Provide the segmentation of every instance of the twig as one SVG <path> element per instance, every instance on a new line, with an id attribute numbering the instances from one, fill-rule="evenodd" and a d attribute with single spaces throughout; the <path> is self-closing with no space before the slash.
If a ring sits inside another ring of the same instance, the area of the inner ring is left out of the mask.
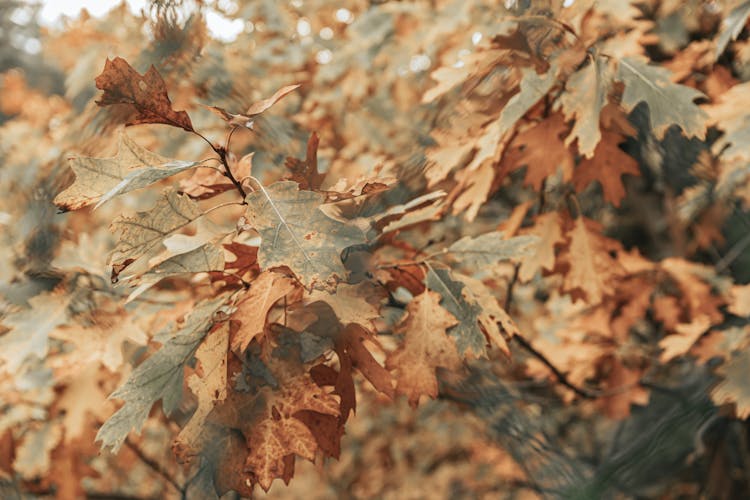
<path id="1" fill-rule="evenodd" d="M 519 276 L 520 264 L 516 263 L 514 266 L 514 271 L 510 281 L 509 282 L 504 303 L 504 308 L 506 312 L 509 311 L 512 301 L 514 287 L 517 282 Z"/>
<path id="2" fill-rule="evenodd" d="M 543 363 L 551 371 L 558 381 L 561 384 L 571 390 L 582 398 L 589 399 L 596 399 L 601 396 L 586 389 L 581 388 L 570 382 L 566 376 L 540 352 L 533 347 L 523 336 L 516 334 L 511 339 L 515 341 L 529 353 Z"/>
<path id="3" fill-rule="evenodd" d="M 186 497 L 186 491 L 157 461 L 145 455 L 143 451 L 128 438 L 126 438 L 124 444 L 135 453 L 138 458 L 164 479 L 180 493 L 182 499 Z"/>
<path id="4" fill-rule="evenodd" d="M 233 175 L 227 161 L 227 149 L 224 147 L 216 145 L 200 133 L 196 131 L 192 132 L 202 139 L 219 155 L 219 159 L 224 168 L 223 174 L 229 179 L 242 196 L 243 202 L 246 196 L 246 193 L 241 184 Z M 234 130 L 234 128 L 230 133 L 227 139 L 227 146 Z"/>
<path id="5" fill-rule="evenodd" d="M 520 334 L 516 333 L 510 340 L 514 340 L 530 354 L 543 363 L 555 376 L 560 384 L 568 388 L 578 395 L 586 399 L 597 399 L 600 395 L 575 385 L 567 379 L 566 375 L 561 372 L 549 359 L 536 349 Z M 504 303 L 504 308 L 507 312 L 512 304 L 513 290 L 514 286 L 518 279 L 520 265 L 516 264 L 514 267 L 514 273 L 508 286 Z"/>
<path id="6" fill-rule="evenodd" d="M 236 179 L 232 173 L 227 161 L 227 150 L 219 146 L 216 150 L 220 157 L 222 163 L 224 167 L 224 174 L 232 183 L 242 196 L 243 204 L 247 195 L 241 183 Z"/>

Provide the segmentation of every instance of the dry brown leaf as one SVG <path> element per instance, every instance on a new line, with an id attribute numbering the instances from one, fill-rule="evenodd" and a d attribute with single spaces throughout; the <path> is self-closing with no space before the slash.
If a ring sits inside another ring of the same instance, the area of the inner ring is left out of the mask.
<path id="1" fill-rule="evenodd" d="M 536 125 L 517 134 L 503 160 L 506 170 L 511 171 L 527 166 L 524 183 L 539 192 L 544 180 L 548 177 L 556 174 L 559 169 L 562 173 L 562 180 L 568 181 L 572 178 L 574 164 L 573 157 L 562 138 L 568 129 L 562 114 L 556 113 Z"/>
<path id="2" fill-rule="evenodd" d="M 293 279 L 271 271 L 264 271 L 252 283 L 250 288 L 238 304 L 237 309 L 232 318 L 241 322 L 241 326 L 234 334 L 231 340 L 231 349 L 236 352 L 244 352 L 253 339 L 264 332 L 266 325 L 266 319 L 269 312 L 276 302 L 296 289 L 296 283 Z"/>
<path id="3" fill-rule="evenodd" d="M 563 282 L 563 291 L 570 293 L 577 298 L 582 298 L 592 305 L 600 303 L 604 297 L 614 293 L 614 288 L 611 281 L 613 277 L 622 273 L 622 269 L 618 262 L 609 254 L 610 249 L 608 242 L 604 237 L 588 227 L 584 218 L 580 217 L 573 222 L 573 227 L 566 234 L 569 240 L 569 246 L 565 255 L 565 261 L 569 267 Z"/>
<path id="4" fill-rule="evenodd" d="M 555 246 L 563 244 L 565 240 L 563 235 L 561 226 L 562 222 L 557 212 L 549 212 L 537 216 L 534 227 L 530 229 L 529 233 L 540 237 L 534 253 L 528 256 L 524 257 L 519 272 L 519 277 L 522 282 L 526 282 L 532 279 L 537 272 L 541 270 L 552 270 L 555 265 Z"/>
<path id="5" fill-rule="evenodd" d="M 196 397 L 198 402 L 197 408 L 189 420 L 182 429 L 173 443 L 173 448 L 178 457 L 185 460 L 199 451 L 201 443 L 201 434 L 207 417 L 216 404 L 226 399 L 227 395 L 228 366 L 227 357 L 229 345 L 230 329 L 230 322 L 224 322 L 216 329 L 209 333 L 197 350 L 195 355 L 200 364 L 200 372 L 192 374 L 187 380 L 187 385 Z"/>
<path id="6" fill-rule="evenodd" d="M 166 124 L 192 132 L 193 128 L 190 118 L 185 111 L 175 111 L 168 96 L 166 85 L 153 64 L 145 74 L 141 75 L 122 58 L 117 57 L 112 60 L 107 59 L 104 69 L 96 79 L 96 86 L 105 92 L 97 102 L 101 106 L 120 104 L 131 106 L 135 111 L 135 115 L 128 120 L 127 125 L 144 124 Z"/>
<path id="7" fill-rule="evenodd" d="M 437 397 L 438 385 L 435 373 L 436 368 L 456 369 L 462 365 L 454 340 L 447 335 L 447 329 L 457 324 L 457 319 L 440 305 L 441 295 L 430 291 L 426 291 L 413 299 L 406 307 L 408 315 L 395 330 L 405 336 L 402 346 L 387 357 L 386 368 L 396 373 L 397 386 L 396 391 L 407 396 L 410 405 L 416 406 L 421 396 L 426 395 L 433 398 Z"/>
<path id="8" fill-rule="evenodd" d="M 602 187 L 604 199 L 618 207 L 625 194 L 625 189 L 621 180 L 621 175 L 640 175 L 638 164 L 632 157 L 620 149 L 617 145 L 624 139 L 619 134 L 603 131 L 601 140 L 596 147 L 592 158 L 585 158 L 576 166 L 572 180 L 575 188 L 579 193 L 589 184 L 595 181 L 599 182 Z"/>

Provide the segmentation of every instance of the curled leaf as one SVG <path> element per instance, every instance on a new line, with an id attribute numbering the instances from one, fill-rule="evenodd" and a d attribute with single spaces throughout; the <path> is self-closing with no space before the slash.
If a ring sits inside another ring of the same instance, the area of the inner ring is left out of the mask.
<path id="1" fill-rule="evenodd" d="M 101 107 L 116 104 L 125 104 L 133 107 L 136 113 L 128 120 L 127 125 L 144 124 L 165 124 L 180 128 L 190 132 L 194 131 L 190 118 L 185 111 L 175 111 L 169 98 L 164 80 L 153 65 L 149 69 L 145 74 L 141 75 L 125 60 L 117 56 L 113 60 L 107 59 L 103 72 L 95 80 L 97 88 L 105 92 L 97 102 Z"/>

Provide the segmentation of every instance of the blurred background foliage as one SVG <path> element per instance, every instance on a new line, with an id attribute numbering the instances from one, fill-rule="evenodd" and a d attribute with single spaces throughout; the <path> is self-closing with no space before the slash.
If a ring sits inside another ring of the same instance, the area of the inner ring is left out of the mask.
<path id="1" fill-rule="evenodd" d="M 219 140 L 225 125 L 201 104 L 240 110 L 284 85 L 301 81 L 303 87 L 257 121 L 254 134 L 238 134 L 233 143 L 238 157 L 254 150 L 254 175 L 270 178 L 287 156 L 303 157 L 310 130 L 321 135 L 320 163 L 331 179 L 352 178 L 377 172 L 396 176 L 401 182 L 391 195 L 399 203 L 423 189 L 427 151 L 437 143 L 432 132 L 469 117 L 459 91 L 440 103 L 422 104 L 421 95 L 435 85 L 429 73 L 441 65 L 460 67 L 461 60 L 502 29 L 503 18 L 545 10 L 533 1 L 380 1 L 272 0 L 224 1 L 153 0 L 138 14 L 122 3 L 100 19 L 83 13 L 52 28 L 38 25 L 39 5 L 3 0 L 0 9 L 0 315 L 34 303 L 40 321 L 52 309 L 33 300 L 64 285 L 77 309 L 85 312 L 92 290 L 105 290 L 117 299 L 108 282 L 105 256 L 114 243 L 106 225 L 116 214 L 152 205 L 155 193 L 117 200 L 94 212 L 57 216 L 51 199 L 72 179 L 65 160 L 74 153 L 100 157 L 112 154 L 121 117 L 111 110 L 94 106 L 94 80 L 107 57 L 124 56 L 141 73 L 153 63 L 164 77 L 176 109 L 189 109 L 197 130 Z M 277 481 L 266 496 L 276 498 L 747 498 L 750 494 L 750 453 L 747 424 L 713 403 L 707 393 L 716 380 L 709 364 L 687 356 L 649 375 L 651 398 L 624 418 L 606 418 L 592 400 L 574 401 L 547 376 L 519 377 L 519 363 L 474 363 L 468 375 L 443 377 L 440 397 L 413 410 L 403 401 L 385 402 L 365 382 L 359 385 L 362 401 L 344 436 L 341 460 L 320 464 L 300 463 L 289 487 Z M 3 374 L 0 423 L 0 498 L 180 498 L 167 477 L 183 484 L 190 479 L 168 450 L 174 425 L 153 415 L 135 446 L 116 456 L 100 454 L 93 443 L 93 426 L 111 411 L 104 399 L 120 382 L 113 376 L 85 374 L 99 381 L 94 404 L 84 412 L 87 425 L 63 446 L 58 423 L 66 417 L 58 398 L 83 381 L 74 372 L 61 379 L 42 361 L 13 378 Z M 641 105 L 628 116 L 637 132 L 623 148 L 638 161 L 642 176 L 625 180 L 629 195 L 619 209 L 592 201 L 586 206 L 604 222 L 606 234 L 654 259 L 680 255 L 713 266 L 736 283 L 750 282 L 747 207 L 735 203 L 718 222 L 718 237 L 698 248 L 677 241 L 670 232 L 667 192 L 675 197 L 702 182 L 693 169 L 716 136 L 689 140 L 674 129 L 658 140 L 649 132 L 647 111 Z M 634 4 L 653 39 L 644 49 L 654 62 L 672 62 L 692 43 L 716 36 L 722 19 L 744 4 L 702 1 L 645 0 Z M 143 145 L 175 158 L 201 158 L 206 145 L 174 131 L 153 127 L 129 131 Z M 490 227 L 528 197 L 517 174 L 482 207 L 476 225 Z M 516 289 L 517 313 L 552 323 L 560 318 L 549 304 L 546 290 L 531 284 Z M 740 26 L 739 38 L 718 62 L 740 82 L 750 79 L 750 42 Z M 239 20 L 240 31 L 220 41 L 207 30 L 206 18 Z M 450 215 L 433 234 L 419 235 L 425 242 L 462 232 L 461 215 Z M 502 76 L 492 73 L 475 85 L 480 94 Z M 160 322 L 150 318 L 137 327 L 154 332 Z M 732 327 L 746 330 L 747 318 L 732 317 Z M 134 357 L 142 346 L 129 343 L 125 353 Z M 514 347 L 513 357 L 523 362 L 529 355 Z M 156 307 L 145 302 L 134 302 L 125 309 Z M 644 317 L 644 336 L 656 320 Z"/>

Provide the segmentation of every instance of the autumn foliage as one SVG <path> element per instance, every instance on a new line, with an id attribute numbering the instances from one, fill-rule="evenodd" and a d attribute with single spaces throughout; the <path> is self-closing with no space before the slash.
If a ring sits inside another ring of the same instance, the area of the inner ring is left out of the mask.
<path id="1" fill-rule="evenodd" d="M 100 20 L 83 15 L 41 35 L 43 63 L 61 74 L 61 90 L 41 88 L 18 62 L 0 74 L 0 228 L 0 498 L 212 498 L 229 496 L 444 498 L 741 498 L 750 494 L 750 283 L 750 29 L 750 2 L 521 1 L 349 2 L 345 8 L 313 0 L 304 2 L 197 2 L 155 1 L 137 17 L 121 6 Z M 248 24 L 233 43 L 209 37 L 204 17 L 219 12 Z"/>

